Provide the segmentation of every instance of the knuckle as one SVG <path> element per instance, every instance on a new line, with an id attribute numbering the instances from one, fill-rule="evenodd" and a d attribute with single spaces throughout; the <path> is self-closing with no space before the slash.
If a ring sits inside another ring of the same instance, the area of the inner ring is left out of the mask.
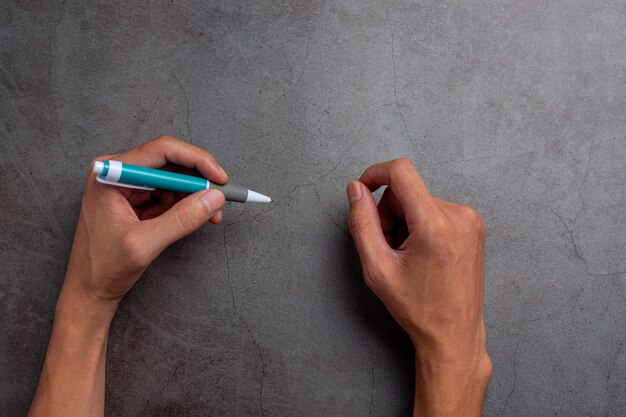
<path id="1" fill-rule="evenodd" d="M 415 167 L 413 163 L 410 159 L 406 158 L 400 158 L 393 161 L 392 162 L 392 168 L 397 171 L 403 173 L 407 173 L 411 172 L 415 170 Z"/>
<path id="2" fill-rule="evenodd" d="M 477 223 L 481 220 L 480 216 L 475 208 L 471 206 L 467 205 L 459 205 L 459 211 L 461 215 L 462 218 L 466 221 L 470 223 Z"/>
<path id="3" fill-rule="evenodd" d="M 443 216 L 437 216 L 432 219 L 430 224 L 429 233 L 430 240 L 432 244 L 432 248 L 435 252 L 435 253 L 444 258 L 451 256 L 455 251 L 455 246 L 457 241 L 455 229 L 454 225 L 447 217 L 442 215 Z"/>
<path id="4" fill-rule="evenodd" d="M 443 215 L 435 215 L 431 220 L 431 229 L 433 234 L 443 237 L 447 240 L 450 238 L 454 231 L 454 226 L 451 220 L 447 216 Z"/>
<path id="5" fill-rule="evenodd" d="M 142 143 L 135 148 L 134 149 L 138 154 L 142 154 L 148 145 L 152 143 L 158 143 L 158 138 L 156 138 L 152 140 L 147 142 Z"/>
<path id="6" fill-rule="evenodd" d="M 168 135 L 161 135 L 156 138 L 155 139 L 156 142 L 163 143 L 169 143 L 174 141 L 175 140 L 172 136 Z"/>
<path id="7" fill-rule="evenodd" d="M 145 249 L 139 240 L 134 233 L 126 233 L 122 238 L 121 247 L 124 257 L 131 266 L 138 268 L 144 267 L 148 263 L 145 258 Z"/>
<path id="8" fill-rule="evenodd" d="M 475 231 L 480 231 L 485 229 L 485 225 L 484 221 L 478 212 L 475 208 L 467 205 L 461 205 L 459 209 L 462 221 L 467 225 L 470 230 Z"/>
<path id="9" fill-rule="evenodd" d="M 389 281 L 388 278 L 388 273 L 377 263 L 368 267 L 364 274 L 364 280 L 367 286 L 374 292 L 379 295 L 385 291 L 388 286 Z"/>
<path id="10" fill-rule="evenodd" d="M 364 264 L 364 281 L 369 288 L 378 296 L 382 298 L 392 297 L 397 298 L 399 290 L 397 286 L 398 278 L 404 273 L 401 271 L 410 271 L 410 266 L 401 262 L 397 259 L 381 257 Z"/>
<path id="11" fill-rule="evenodd" d="M 366 284 L 374 293 L 379 294 L 386 288 L 386 280 L 384 275 L 370 273 L 365 275 L 364 276 L 364 280 Z"/>

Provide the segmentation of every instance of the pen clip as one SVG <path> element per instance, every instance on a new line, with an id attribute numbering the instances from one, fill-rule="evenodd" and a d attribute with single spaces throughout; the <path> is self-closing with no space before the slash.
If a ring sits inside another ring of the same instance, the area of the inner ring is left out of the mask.
<path id="1" fill-rule="evenodd" d="M 101 183 L 116 186 L 133 189 L 144 190 L 152 191 L 156 189 L 155 188 L 142 186 L 120 182 L 112 181 L 108 180 L 99 174 L 96 178 L 97 181 Z"/>

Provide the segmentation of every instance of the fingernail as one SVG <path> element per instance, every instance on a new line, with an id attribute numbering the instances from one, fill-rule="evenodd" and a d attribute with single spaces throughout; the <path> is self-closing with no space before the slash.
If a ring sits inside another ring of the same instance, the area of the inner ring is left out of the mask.
<path id="1" fill-rule="evenodd" d="M 349 201 L 350 205 L 356 201 L 361 198 L 361 188 L 359 184 L 355 181 L 351 181 L 348 186 L 347 189 L 347 194 Z"/>
<path id="2" fill-rule="evenodd" d="M 224 201 L 224 195 L 220 191 L 216 190 L 208 190 L 204 191 L 200 197 L 201 202 L 203 203 L 207 210 L 211 215 L 220 210 L 223 205 Z"/>
<path id="3" fill-rule="evenodd" d="M 228 176 L 224 169 L 220 166 L 218 166 L 220 173 L 224 175 L 222 176 L 228 177 Z"/>

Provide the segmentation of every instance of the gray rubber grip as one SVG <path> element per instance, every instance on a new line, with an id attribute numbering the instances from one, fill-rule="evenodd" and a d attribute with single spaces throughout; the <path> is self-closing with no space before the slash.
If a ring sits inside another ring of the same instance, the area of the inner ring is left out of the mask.
<path id="1" fill-rule="evenodd" d="M 228 184 L 222 185 L 216 184 L 211 182 L 210 189 L 215 189 L 220 191 L 224 194 L 226 201 L 246 203 L 248 196 L 248 189 L 244 187 L 236 185 Z"/>

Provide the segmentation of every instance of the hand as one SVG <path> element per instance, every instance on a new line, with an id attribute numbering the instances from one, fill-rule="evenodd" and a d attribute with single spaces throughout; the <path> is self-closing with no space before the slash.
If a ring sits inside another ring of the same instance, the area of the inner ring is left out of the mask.
<path id="1" fill-rule="evenodd" d="M 430 193 L 412 163 L 405 158 L 370 166 L 357 181 L 350 182 L 347 189 L 350 205 L 349 226 L 360 256 L 365 282 L 379 297 L 392 315 L 410 336 L 416 351 L 416 375 L 415 416 L 463 415 L 480 415 L 485 389 L 491 374 L 491 362 L 485 348 L 485 329 L 483 319 L 484 254 L 486 230 L 484 222 L 473 208 L 448 202 L 437 198 Z M 388 185 L 377 207 L 371 193 L 383 185 Z"/>
<path id="2" fill-rule="evenodd" d="M 221 192 L 214 190 L 203 191 L 187 196 L 168 191 L 141 191 L 98 183 L 92 171 L 92 162 L 87 178 L 85 191 L 68 267 L 64 290 L 70 289 L 81 297 L 89 299 L 97 306 L 113 309 L 147 267 L 168 245 L 193 232 L 207 222 L 220 223 L 222 219 L 221 209 L 225 199 Z M 228 177 L 212 156 L 206 151 L 168 136 L 162 136 L 122 154 L 102 156 L 96 160 L 113 159 L 128 163 L 157 168 L 175 164 L 189 168 L 196 168 L 203 176 L 217 183 L 225 183 Z"/>
<path id="3" fill-rule="evenodd" d="M 40 380 L 28 416 L 104 416 L 104 386 L 106 348 L 110 323 L 120 300 L 133 285 L 150 263 L 168 245 L 194 231 L 207 222 L 218 223 L 222 220 L 223 194 L 216 190 L 206 190 L 187 196 L 165 191 L 140 191 L 97 183 L 92 170 L 93 162 L 88 174 L 79 218 L 64 284 L 57 303 L 53 328 Z M 103 156 L 99 160 L 111 159 L 149 167 L 169 167 L 170 163 L 199 170 L 200 174 L 218 183 L 227 182 L 227 175 L 208 152 L 170 137 L 163 136 L 122 154 Z"/>

